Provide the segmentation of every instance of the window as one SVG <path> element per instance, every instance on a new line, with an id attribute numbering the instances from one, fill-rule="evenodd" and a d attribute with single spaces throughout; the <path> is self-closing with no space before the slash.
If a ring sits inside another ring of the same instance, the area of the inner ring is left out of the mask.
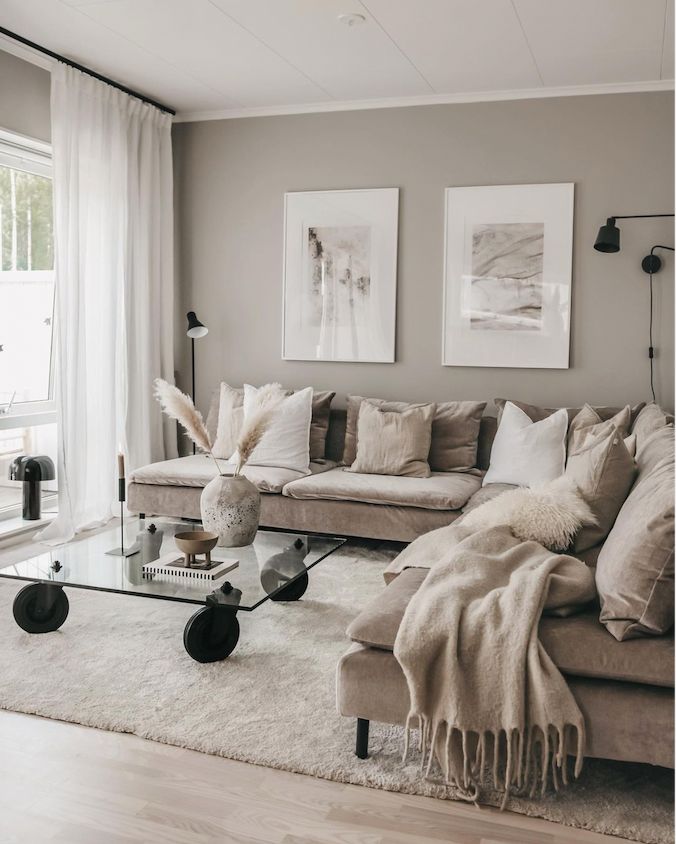
<path id="1" fill-rule="evenodd" d="M 28 403 L 49 401 L 52 397 L 52 353 L 54 302 L 53 239 L 51 160 L 47 145 L 30 142 L 8 133 L 0 132 L 0 407 L 16 406 Z"/>
<path id="2" fill-rule="evenodd" d="M 7 480 L 9 463 L 20 454 L 48 454 L 56 462 L 56 419 L 53 399 L 54 255 L 51 167 L 51 151 L 49 145 L 0 130 L 0 519 L 15 515 L 20 503 L 20 485 Z M 50 483 L 43 492 L 53 493 L 55 485 Z"/>

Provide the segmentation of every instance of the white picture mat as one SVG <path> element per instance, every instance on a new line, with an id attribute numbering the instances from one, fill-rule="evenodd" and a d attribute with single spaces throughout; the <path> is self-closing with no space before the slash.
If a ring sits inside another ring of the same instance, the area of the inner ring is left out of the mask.
<path id="1" fill-rule="evenodd" d="M 569 368 L 574 183 L 557 184 L 491 186 L 446 188 L 445 264 L 444 279 L 444 314 L 442 364 L 449 366 L 527 367 L 534 368 Z M 463 312 L 463 287 L 472 276 L 472 234 L 474 226 L 492 223 L 544 223 L 544 239 L 542 301 L 542 331 L 478 331 L 471 328 L 469 314 Z"/>
<path id="2" fill-rule="evenodd" d="M 317 360 L 373 362 L 395 362 L 398 202 L 399 188 L 297 192 L 285 193 L 282 357 L 286 360 Z M 308 229 L 322 227 L 369 227 L 371 265 L 368 330 L 365 349 L 358 357 L 321 355 L 317 353 L 316 330 L 307 326 L 307 307 Z"/>

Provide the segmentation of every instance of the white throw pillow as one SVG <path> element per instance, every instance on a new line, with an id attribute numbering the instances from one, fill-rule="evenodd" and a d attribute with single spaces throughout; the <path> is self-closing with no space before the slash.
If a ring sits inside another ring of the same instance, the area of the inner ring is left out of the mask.
<path id="1" fill-rule="evenodd" d="M 263 435 L 248 461 L 247 465 L 284 468 L 309 474 L 309 440 L 312 411 L 313 388 L 309 387 L 297 392 L 282 400 L 275 410 L 268 428 Z M 256 399 L 258 388 L 244 384 L 244 416 L 245 422 L 258 409 Z M 229 463 L 237 463 L 238 455 L 236 451 Z"/>
<path id="2" fill-rule="evenodd" d="M 562 408 L 540 422 L 533 422 L 527 414 L 511 402 L 506 402 L 492 448 L 489 467 L 482 484 L 503 483 L 529 487 L 551 481 L 564 474 L 566 455 L 566 439 L 568 424 L 568 413 Z"/>

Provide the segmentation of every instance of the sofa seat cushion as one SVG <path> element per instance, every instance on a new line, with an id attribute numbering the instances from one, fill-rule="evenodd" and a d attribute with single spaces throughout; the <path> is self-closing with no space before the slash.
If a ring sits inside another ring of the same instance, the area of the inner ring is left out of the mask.
<path id="1" fill-rule="evenodd" d="M 543 617 L 540 624 L 540 639 L 546 651 L 563 674 L 669 687 L 674 687 L 674 635 L 617 642 L 599 621 L 599 608 L 593 607 L 577 615 L 564 618 L 549 616 Z M 408 603 L 427 575 L 427 569 L 410 568 L 405 570 L 352 621 L 346 633 L 355 642 L 385 650 L 392 650 L 400 623 Z"/>
<path id="2" fill-rule="evenodd" d="M 457 510 L 463 507 L 472 494 L 481 486 L 481 480 L 475 476 L 463 473 L 433 473 L 427 478 L 366 474 L 345 471 L 338 467 L 323 473 L 305 477 L 288 483 L 283 490 L 284 496 L 299 499 L 349 500 L 377 504 L 414 507 L 437 510 Z"/>
<path id="3" fill-rule="evenodd" d="M 132 472 L 130 480 L 135 483 L 170 486 L 204 487 L 217 473 L 214 462 L 208 455 L 197 454 L 147 465 Z M 292 481 L 306 476 L 301 472 L 277 467 L 245 466 L 243 473 L 261 492 L 272 493 L 280 493 L 285 485 Z M 321 473 L 335 467 L 335 462 L 323 461 L 319 463 L 310 463 L 311 473 Z M 228 466 L 225 461 L 220 461 L 221 469 L 226 472 L 232 470 L 232 466 Z"/>

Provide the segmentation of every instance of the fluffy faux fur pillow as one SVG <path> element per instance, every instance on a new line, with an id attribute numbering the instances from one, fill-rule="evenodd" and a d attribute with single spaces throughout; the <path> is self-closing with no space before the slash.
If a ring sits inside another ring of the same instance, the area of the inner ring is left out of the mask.
<path id="1" fill-rule="evenodd" d="M 506 524 L 516 537 L 524 541 L 533 540 L 554 551 L 563 551 L 571 545 L 577 532 L 583 526 L 597 523 L 593 513 L 580 494 L 576 483 L 566 476 L 562 476 L 550 482 L 530 488 L 520 488 L 504 493 L 469 512 L 462 519 L 462 526 L 475 530 Z"/>

